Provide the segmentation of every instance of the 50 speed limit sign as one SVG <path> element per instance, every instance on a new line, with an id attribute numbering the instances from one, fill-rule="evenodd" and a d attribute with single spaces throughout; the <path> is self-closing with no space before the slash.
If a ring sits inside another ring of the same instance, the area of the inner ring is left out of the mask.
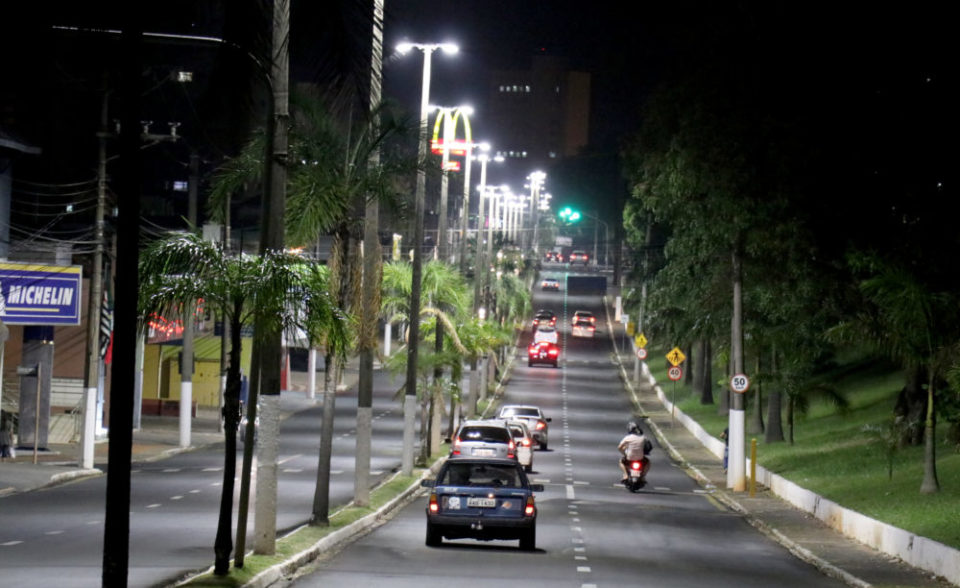
<path id="1" fill-rule="evenodd" d="M 669 379 L 673 381 L 677 381 L 681 379 L 683 374 L 682 369 L 678 366 L 673 366 L 668 369 L 668 375 Z"/>
<path id="2" fill-rule="evenodd" d="M 744 374 L 736 374 L 731 378 L 730 382 L 730 386 L 733 391 L 737 393 L 742 393 L 746 392 L 749 387 L 750 382 L 748 377 Z"/>

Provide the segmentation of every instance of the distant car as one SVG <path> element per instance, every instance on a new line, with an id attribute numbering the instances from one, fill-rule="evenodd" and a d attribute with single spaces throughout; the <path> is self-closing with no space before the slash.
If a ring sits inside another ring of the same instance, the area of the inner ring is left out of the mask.
<path id="1" fill-rule="evenodd" d="M 591 312 L 583 310 L 578 310 L 574 313 L 571 325 L 581 321 L 587 321 L 594 325 L 596 324 L 596 319 L 595 315 Z"/>
<path id="2" fill-rule="evenodd" d="M 560 261 L 558 259 L 559 253 L 555 251 L 549 250 L 545 252 L 544 260 L 550 262 Z"/>
<path id="3" fill-rule="evenodd" d="M 469 538 L 484 540 L 498 539 L 505 540 L 519 539 L 519 547 L 523 550 L 534 550 L 536 545 L 536 526 L 537 510 L 533 493 L 543 491 L 543 484 L 531 484 L 519 463 L 512 460 L 480 460 L 468 458 L 451 458 L 444 463 L 435 480 L 424 480 L 420 485 L 431 489 L 426 508 L 426 546 L 440 546 L 444 538 L 450 539 Z"/>
<path id="4" fill-rule="evenodd" d="M 547 342 L 555 344 L 559 343 L 559 337 L 556 327 L 545 325 L 540 325 L 534 334 L 533 343 Z"/>
<path id="5" fill-rule="evenodd" d="M 533 446 L 534 440 L 526 423 L 520 420 L 511 420 L 506 423 L 513 437 L 516 447 L 516 459 L 524 468 L 525 472 L 531 472 L 533 468 Z"/>
<path id="6" fill-rule="evenodd" d="M 581 319 L 574 323 L 572 329 L 572 337 L 584 337 L 593 338 L 595 333 L 595 325 L 589 321 Z"/>
<path id="7" fill-rule="evenodd" d="M 532 367 L 533 365 L 546 363 L 558 368 L 559 348 L 556 343 L 544 342 L 534 342 L 528 348 L 528 366 Z"/>
<path id="8" fill-rule="evenodd" d="M 557 318 L 555 313 L 551 311 L 541 309 L 536 314 L 532 322 L 532 327 L 549 326 L 555 326 Z"/>
<path id="9" fill-rule="evenodd" d="M 451 444 L 451 457 L 464 456 L 462 457 L 515 459 L 515 444 L 512 436 L 503 420 L 467 420 L 462 424 Z"/>
<path id="10" fill-rule="evenodd" d="M 560 287 L 559 281 L 555 278 L 544 278 L 541 282 L 541 290 L 554 290 L 559 291 Z"/>
<path id="11" fill-rule="evenodd" d="M 545 416 L 539 407 L 532 405 L 521 405 L 509 404 L 501 407 L 498 413 L 498 418 L 508 420 L 514 419 L 518 420 L 522 420 L 528 423 L 528 427 L 539 445 L 539 450 L 546 450 L 548 446 L 549 423 L 552 419 Z"/>
<path id="12" fill-rule="evenodd" d="M 583 265 L 587 265 L 589 261 L 589 255 L 584 251 L 580 250 L 576 250 L 571 252 L 569 260 L 570 264 L 578 263 L 582 263 Z"/>

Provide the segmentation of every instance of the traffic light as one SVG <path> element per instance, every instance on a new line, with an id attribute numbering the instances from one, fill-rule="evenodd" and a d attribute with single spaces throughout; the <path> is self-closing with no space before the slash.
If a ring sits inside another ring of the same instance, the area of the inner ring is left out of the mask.
<path id="1" fill-rule="evenodd" d="M 564 221 L 568 223 L 578 222 L 581 218 L 581 214 L 577 211 L 568 206 L 561 209 L 558 213 L 559 217 Z"/>

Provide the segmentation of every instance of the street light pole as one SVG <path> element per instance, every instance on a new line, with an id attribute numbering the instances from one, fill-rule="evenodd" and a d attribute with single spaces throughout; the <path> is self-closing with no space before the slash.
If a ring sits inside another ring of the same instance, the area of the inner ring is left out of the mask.
<path id="1" fill-rule="evenodd" d="M 415 199 L 414 253 L 412 268 L 412 279 L 409 312 L 408 358 L 405 383 L 402 470 L 403 475 L 411 476 L 413 469 L 413 448 L 415 436 L 416 394 L 419 329 L 419 319 L 421 300 L 422 250 L 424 226 L 424 210 L 426 175 L 424 166 L 427 156 L 427 141 L 431 63 L 432 52 L 439 48 L 449 53 L 454 53 L 458 50 L 454 44 L 430 44 L 404 43 L 397 48 L 402 55 L 414 48 L 420 49 L 424 55 L 423 65 L 421 99 L 417 177 Z"/>

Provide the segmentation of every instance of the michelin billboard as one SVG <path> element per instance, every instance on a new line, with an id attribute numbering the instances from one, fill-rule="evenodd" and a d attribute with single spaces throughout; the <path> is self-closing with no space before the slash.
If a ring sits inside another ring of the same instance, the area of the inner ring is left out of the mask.
<path id="1" fill-rule="evenodd" d="M 79 325 L 81 320 L 82 266 L 60 266 L 5 262 L 0 262 L 0 320 L 9 325 Z"/>

